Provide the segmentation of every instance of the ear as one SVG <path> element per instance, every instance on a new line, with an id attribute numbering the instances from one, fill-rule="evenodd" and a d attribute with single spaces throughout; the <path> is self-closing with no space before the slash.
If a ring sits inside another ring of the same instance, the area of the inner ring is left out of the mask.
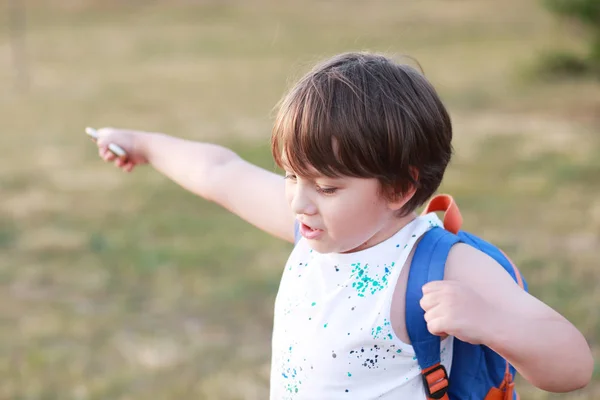
<path id="1" fill-rule="evenodd" d="M 413 167 L 410 167 L 411 174 L 414 183 L 410 183 L 409 189 L 404 192 L 396 188 L 390 190 L 388 198 L 392 200 L 388 200 L 388 206 L 391 210 L 396 211 L 401 209 L 406 203 L 410 201 L 415 194 L 417 189 L 418 176 L 419 176 L 417 169 Z"/>
<path id="2" fill-rule="evenodd" d="M 399 191 L 395 191 L 390 195 L 391 200 L 388 201 L 388 206 L 391 210 L 395 211 L 399 210 L 404 207 L 404 205 L 410 201 L 416 192 L 416 185 L 411 185 L 409 190 L 403 193 Z"/>

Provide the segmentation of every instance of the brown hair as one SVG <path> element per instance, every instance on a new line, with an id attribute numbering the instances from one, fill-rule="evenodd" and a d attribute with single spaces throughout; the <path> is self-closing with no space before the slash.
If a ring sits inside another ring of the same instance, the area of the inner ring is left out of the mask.
<path id="1" fill-rule="evenodd" d="M 432 85 L 415 69 L 407 65 L 399 64 L 384 56 L 370 53 L 344 53 L 336 56 L 318 65 L 300 80 L 281 101 L 272 134 L 272 153 L 277 165 L 283 169 L 282 156 L 293 171 L 300 176 L 314 176 L 314 170 L 327 177 L 347 176 L 352 177 L 375 178 L 380 182 L 383 195 L 406 195 L 413 187 L 417 190 L 401 211 L 403 215 L 415 210 L 432 196 L 439 186 L 452 154 L 452 130 L 450 117 Z"/>

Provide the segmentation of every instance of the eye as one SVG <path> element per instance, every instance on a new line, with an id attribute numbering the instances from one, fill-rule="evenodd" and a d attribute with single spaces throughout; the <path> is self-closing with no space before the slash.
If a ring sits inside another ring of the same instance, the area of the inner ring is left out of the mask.
<path id="1" fill-rule="evenodd" d="M 337 190 L 337 188 L 324 188 L 318 187 L 317 190 L 319 192 L 328 195 L 334 194 Z"/>
<path id="2" fill-rule="evenodd" d="M 294 181 L 297 179 L 296 175 L 290 173 L 286 173 L 284 177 L 284 179 L 286 179 Z"/>

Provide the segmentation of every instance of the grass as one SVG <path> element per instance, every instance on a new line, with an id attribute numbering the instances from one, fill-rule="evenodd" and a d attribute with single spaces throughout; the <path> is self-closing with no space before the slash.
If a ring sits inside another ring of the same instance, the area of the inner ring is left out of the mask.
<path id="1" fill-rule="evenodd" d="M 599 136 L 600 87 L 597 81 L 574 80 L 551 82 L 530 77 L 539 55 L 556 46 L 578 50 L 577 38 L 570 36 L 535 2 L 449 1 L 373 1 L 369 2 L 307 1 L 300 7 L 290 2 L 119 2 L 43 1 L 27 4 L 28 20 L 26 41 L 31 86 L 26 93 L 15 90 L 8 33 L 0 32 L 0 257 L 0 399 L 262 399 L 267 398 L 272 308 L 280 274 L 290 247 L 257 230 L 210 203 L 189 194 L 147 168 L 128 176 L 100 162 L 83 133 L 84 126 L 114 126 L 163 131 L 192 139 L 215 141 L 232 147 L 247 158 L 267 168 L 274 168 L 267 149 L 273 107 L 288 86 L 317 60 L 342 51 L 366 49 L 415 56 L 448 105 L 454 119 L 456 155 L 442 189 L 456 196 L 465 217 L 465 227 L 506 249 L 522 269 L 533 293 L 572 320 L 586 335 L 597 357 L 600 353 L 600 330 L 597 255 L 600 229 Z M 589 387 L 560 399 L 594 399 L 600 397 L 600 368 Z M 519 388 L 523 400 L 557 399 L 520 381 Z"/>

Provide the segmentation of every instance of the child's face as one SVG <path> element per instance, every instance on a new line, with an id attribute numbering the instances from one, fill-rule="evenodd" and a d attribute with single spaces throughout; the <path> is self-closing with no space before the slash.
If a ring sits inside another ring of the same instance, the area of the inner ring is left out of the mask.
<path id="1" fill-rule="evenodd" d="M 318 177 L 314 178 L 303 178 L 291 172 L 286 172 L 286 197 L 294 214 L 301 225 L 301 234 L 308 240 L 311 247 L 320 253 L 340 253 L 358 251 L 372 246 L 390 237 L 415 216 L 411 215 L 400 219 L 393 213 L 404 204 L 393 203 L 385 199 L 381 194 L 379 182 L 375 179 L 343 177 L 339 178 Z"/>

